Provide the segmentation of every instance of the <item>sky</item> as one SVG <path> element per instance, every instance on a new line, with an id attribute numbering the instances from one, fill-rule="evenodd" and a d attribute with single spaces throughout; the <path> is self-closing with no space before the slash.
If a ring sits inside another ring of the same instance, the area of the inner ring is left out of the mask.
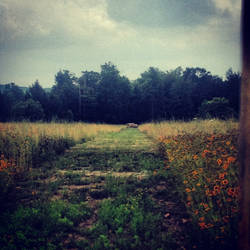
<path id="1" fill-rule="evenodd" d="M 13 82 L 21 86 L 30 86 L 37 79 L 43 87 L 53 86 L 55 74 L 60 70 L 68 70 L 80 77 L 82 71 L 89 70 L 100 72 L 100 66 L 109 61 L 116 65 L 121 74 L 127 76 L 131 81 L 137 78 L 145 71 L 152 66 L 164 71 L 175 69 L 179 66 L 184 67 L 202 67 L 214 74 L 223 77 L 230 66 L 235 71 L 241 71 L 240 40 L 240 22 L 241 0 L 103 0 L 0 0 L 0 84 Z"/>

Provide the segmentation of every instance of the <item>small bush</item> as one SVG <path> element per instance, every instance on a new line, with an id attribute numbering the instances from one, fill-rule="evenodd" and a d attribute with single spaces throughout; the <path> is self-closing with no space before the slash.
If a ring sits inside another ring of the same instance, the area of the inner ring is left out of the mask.
<path id="1" fill-rule="evenodd" d="M 61 154 L 67 149 L 72 146 L 74 145 L 74 143 L 72 139 L 60 137 L 53 137 L 46 135 L 44 135 L 39 138 L 39 139 L 34 156 L 34 162 L 35 164 L 39 164 L 41 162 L 53 159 L 56 155 Z"/>
<path id="2" fill-rule="evenodd" d="M 61 201 L 57 201 L 35 207 L 19 207 L 15 212 L 8 212 L 1 215 L 0 236 L 0 249 L 55 249 L 62 248 L 62 238 L 76 225 L 82 220 L 89 218 L 90 214 L 90 210 L 86 207 L 84 203 L 76 204 L 72 204 Z"/>
<path id="3" fill-rule="evenodd" d="M 144 195 L 140 195 L 127 197 L 128 196 L 120 196 L 113 200 L 107 200 L 102 203 L 98 215 L 98 220 L 92 232 L 95 239 L 94 249 L 157 249 L 163 247 L 164 245 L 163 235 L 161 231 L 161 226 L 160 215 L 157 211 L 156 207 L 150 198 Z"/>

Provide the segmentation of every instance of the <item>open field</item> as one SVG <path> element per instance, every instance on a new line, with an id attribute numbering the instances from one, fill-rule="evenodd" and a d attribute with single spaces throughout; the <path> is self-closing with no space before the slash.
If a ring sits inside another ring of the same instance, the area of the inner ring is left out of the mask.
<path id="1" fill-rule="evenodd" d="M 1 165 L 0 171 L 1 187 L 0 195 L 1 203 L 0 249 L 234 249 L 237 241 L 237 230 L 239 190 L 238 175 L 237 144 L 238 135 L 236 122 L 208 121 L 197 121 L 190 123 L 181 123 L 145 124 L 136 129 L 119 126 L 75 124 L 46 125 L 38 124 L 1 124 L 0 141 Z M 50 127 L 69 132 L 52 134 Z M 32 137 L 35 131 L 42 131 L 37 138 Z M 76 137 L 70 136 L 70 127 L 77 135 Z M 18 132 L 11 132 L 10 126 L 15 126 Z M 74 131 L 82 127 L 82 132 Z"/>

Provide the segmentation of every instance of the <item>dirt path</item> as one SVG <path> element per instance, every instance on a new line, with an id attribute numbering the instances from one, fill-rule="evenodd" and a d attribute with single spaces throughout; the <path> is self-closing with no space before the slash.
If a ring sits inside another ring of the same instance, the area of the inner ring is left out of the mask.
<path id="1" fill-rule="evenodd" d="M 91 229 L 98 219 L 98 210 L 103 201 L 109 199 L 115 199 L 123 192 L 127 193 L 127 197 L 143 193 L 149 196 L 157 204 L 158 210 L 162 216 L 162 230 L 167 232 L 170 230 L 173 237 L 177 239 L 174 244 L 181 245 L 182 238 L 181 234 L 182 228 L 186 221 L 183 209 L 169 190 L 171 190 L 171 182 L 168 181 L 168 177 L 163 175 L 157 174 L 164 170 L 164 159 L 159 155 L 156 144 L 144 134 L 137 129 L 124 129 L 119 132 L 100 134 L 92 140 L 82 144 L 76 145 L 66 152 L 64 156 L 57 161 L 53 175 L 45 180 L 48 189 L 53 191 L 49 195 L 51 200 L 67 200 L 71 203 L 85 201 L 92 210 L 93 214 L 87 221 L 80 223 L 80 226 L 72 236 L 76 241 L 85 237 L 85 231 Z"/>

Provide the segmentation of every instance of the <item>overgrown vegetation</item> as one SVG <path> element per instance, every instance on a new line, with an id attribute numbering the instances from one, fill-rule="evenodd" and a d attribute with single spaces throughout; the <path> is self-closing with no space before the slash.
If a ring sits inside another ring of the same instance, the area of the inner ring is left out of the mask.
<path id="1" fill-rule="evenodd" d="M 185 206 L 190 218 L 190 242 L 200 249 L 233 249 L 237 248 L 237 234 L 239 211 L 239 197 L 240 193 L 239 182 L 239 166 L 237 157 L 238 153 L 237 147 L 238 133 L 236 129 L 226 127 L 222 130 L 218 127 L 211 133 L 207 133 L 207 130 L 185 131 L 188 128 L 183 128 L 182 133 L 172 136 L 170 135 L 168 130 L 165 137 L 163 131 L 154 131 L 161 127 L 153 126 L 146 126 L 145 129 L 152 135 L 157 136 L 161 146 L 161 151 L 165 153 L 166 162 L 165 166 L 170 175 L 176 176 L 175 188 Z"/>
<path id="2" fill-rule="evenodd" d="M 55 131 L 51 135 L 49 127 L 57 125 L 27 124 L 2 124 L 0 143 L 1 163 L 0 172 L 1 184 L 0 249 L 172 249 L 234 249 L 237 242 L 237 229 L 239 193 L 237 147 L 237 123 L 232 121 L 209 121 L 194 121 L 190 123 L 178 122 L 142 125 L 138 129 L 125 129 L 119 126 L 100 126 L 98 132 L 92 128 L 97 129 L 98 125 L 82 125 L 94 132 L 76 137 L 78 144 L 68 136 L 71 132 L 68 124 L 58 124 L 61 132 L 64 125 L 68 130 L 63 137 L 58 137 Z M 21 129 L 22 125 L 37 132 L 33 133 Z M 81 124 L 71 124 L 72 129 L 80 128 Z M 9 130 L 15 126 L 17 130 Z"/>

